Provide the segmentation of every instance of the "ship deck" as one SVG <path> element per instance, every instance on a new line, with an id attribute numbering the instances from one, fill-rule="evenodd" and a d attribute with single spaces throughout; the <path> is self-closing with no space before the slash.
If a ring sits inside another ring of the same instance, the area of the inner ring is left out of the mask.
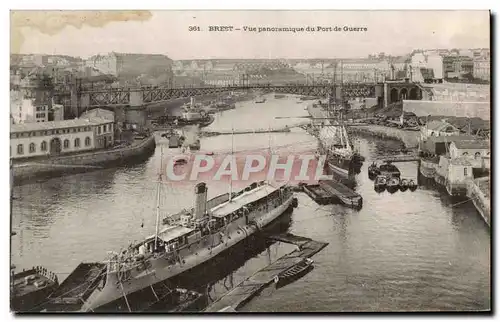
<path id="1" fill-rule="evenodd" d="M 272 282 L 274 281 L 274 277 L 280 273 L 285 271 L 297 264 L 304 258 L 308 258 L 319 252 L 329 244 L 327 243 L 316 241 L 305 237 L 297 236 L 290 234 L 269 236 L 268 239 L 276 240 L 297 245 L 301 248 L 283 256 L 268 266 L 258 271 L 246 279 L 230 291 L 214 302 L 209 305 L 204 312 L 216 312 L 230 308 L 236 310 L 246 303 Z"/>

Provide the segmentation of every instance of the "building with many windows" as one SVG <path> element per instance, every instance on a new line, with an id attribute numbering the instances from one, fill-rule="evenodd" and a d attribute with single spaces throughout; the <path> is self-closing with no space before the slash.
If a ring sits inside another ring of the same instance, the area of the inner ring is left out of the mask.
<path id="1" fill-rule="evenodd" d="M 114 145 L 114 129 L 113 122 L 107 119 L 95 117 L 90 118 L 38 123 L 29 123 L 15 124 L 11 125 L 10 134 L 10 154 L 12 159 L 19 159 L 40 156 L 53 156 L 83 151 L 89 151 L 108 147 Z"/>

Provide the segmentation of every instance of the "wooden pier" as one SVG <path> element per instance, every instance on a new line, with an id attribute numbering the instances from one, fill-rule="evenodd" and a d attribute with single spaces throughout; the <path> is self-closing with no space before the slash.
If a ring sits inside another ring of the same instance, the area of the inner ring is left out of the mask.
<path id="1" fill-rule="evenodd" d="M 232 310 L 236 310 L 243 305 L 260 292 L 267 286 L 273 282 L 275 276 L 299 263 L 302 259 L 311 257 L 326 247 L 328 243 L 315 241 L 311 239 L 290 234 L 286 234 L 275 236 L 268 236 L 269 239 L 293 244 L 298 246 L 298 249 L 288 254 L 283 256 L 268 266 L 258 271 L 246 279 L 230 291 L 214 302 L 209 305 L 204 312 L 215 312 Z"/>

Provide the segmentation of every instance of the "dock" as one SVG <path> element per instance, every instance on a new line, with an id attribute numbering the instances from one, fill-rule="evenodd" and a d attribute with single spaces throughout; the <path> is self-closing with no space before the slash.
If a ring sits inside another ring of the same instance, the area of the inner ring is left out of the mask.
<path id="1" fill-rule="evenodd" d="M 282 127 L 284 128 L 266 129 L 238 130 L 230 131 L 226 130 L 225 132 L 224 130 L 218 131 L 211 131 L 205 130 L 200 133 L 200 136 L 204 137 L 209 136 L 227 135 L 246 134 L 250 134 L 271 133 L 283 133 L 290 132 L 290 127 Z"/>
<path id="2" fill-rule="evenodd" d="M 406 162 L 419 161 L 420 159 L 420 157 L 418 155 L 414 154 L 408 154 L 406 155 L 394 155 L 390 156 L 382 157 L 377 158 L 376 161 L 387 162 L 395 163 L 396 162 Z"/>
<path id="3" fill-rule="evenodd" d="M 298 249 L 288 254 L 283 256 L 268 266 L 258 271 L 243 281 L 230 291 L 214 302 L 209 305 L 204 312 L 215 312 L 231 310 L 236 310 L 247 302 L 274 281 L 274 277 L 280 273 L 294 266 L 304 258 L 308 258 L 319 252 L 329 244 L 327 243 L 315 241 L 309 238 L 298 236 L 292 234 L 276 235 L 266 237 L 272 240 L 279 241 L 297 245 Z"/>
<path id="4" fill-rule="evenodd" d="M 358 209 L 362 207 L 362 196 L 346 186 L 336 181 L 330 180 L 320 180 L 319 185 L 322 189 L 326 191 L 339 201 L 346 206 Z"/>

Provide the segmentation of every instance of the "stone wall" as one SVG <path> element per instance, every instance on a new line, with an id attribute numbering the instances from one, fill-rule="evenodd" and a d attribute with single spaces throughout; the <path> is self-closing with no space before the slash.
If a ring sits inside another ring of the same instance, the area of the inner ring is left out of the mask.
<path id="1" fill-rule="evenodd" d="M 403 111 L 408 112 L 412 112 L 419 116 L 435 115 L 444 116 L 467 117 L 478 117 L 484 120 L 490 120 L 490 102 L 463 102 L 441 101 L 430 101 L 408 100 L 403 100 Z"/>

